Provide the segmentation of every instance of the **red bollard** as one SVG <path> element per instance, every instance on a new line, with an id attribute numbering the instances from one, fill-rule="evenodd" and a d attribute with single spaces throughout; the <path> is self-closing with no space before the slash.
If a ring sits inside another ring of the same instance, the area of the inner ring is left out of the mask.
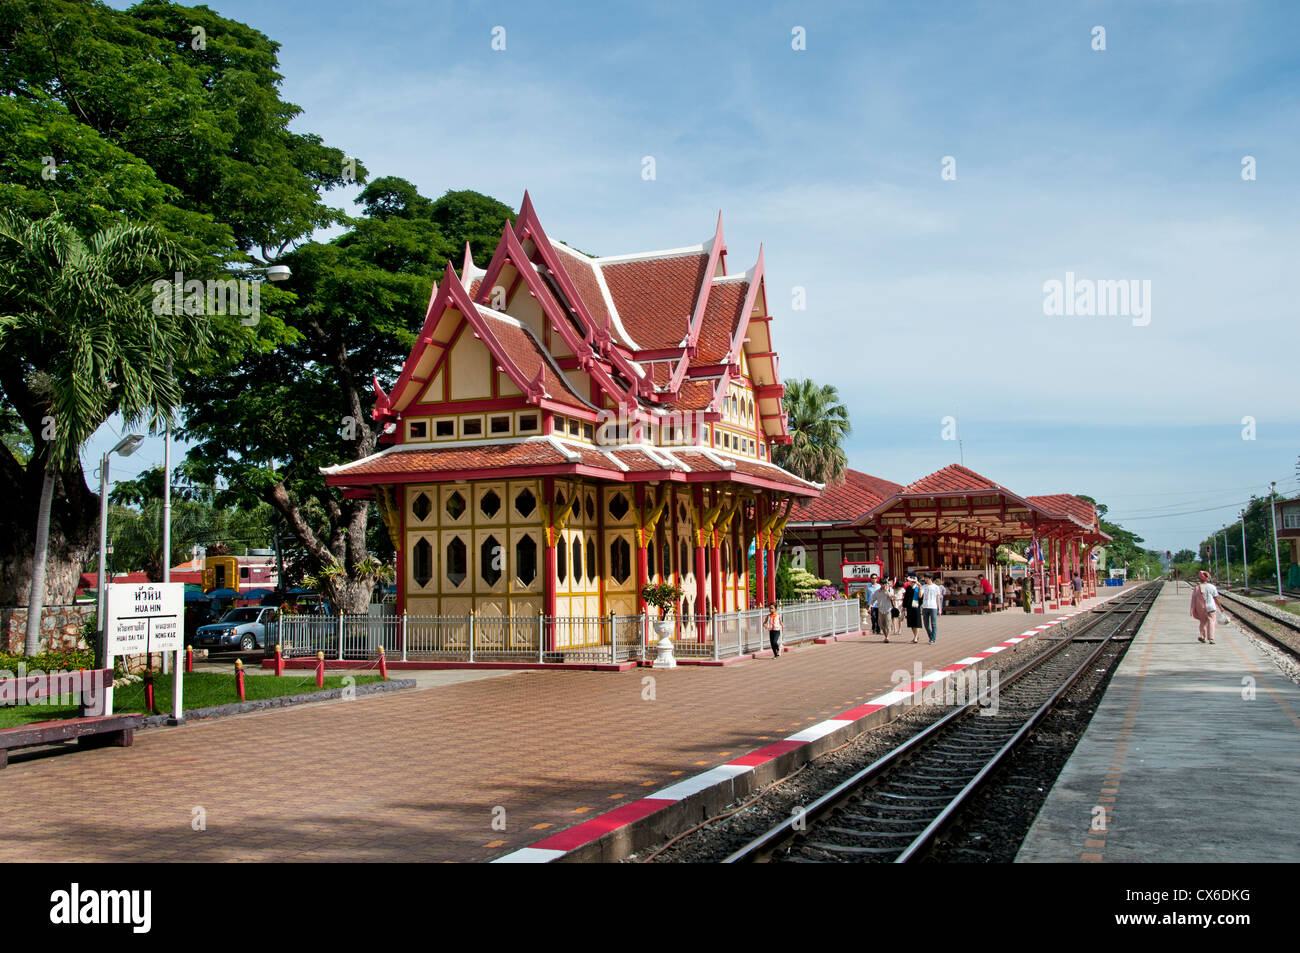
<path id="1" fill-rule="evenodd" d="M 240 701 L 246 701 L 245 684 L 245 673 L 243 667 L 242 660 L 236 660 L 236 685 L 238 696 Z"/>
<path id="2" fill-rule="evenodd" d="M 388 673 L 385 653 L 383 647 L 379 646 L 379 668 L 382 679 L 386 681 L 388 678 Z"/>
<path id="3" fill-rule="evenodd" d="M 318 652 L 317 656 L 316 679 L 316 687 L 320 688 L 324 688 L 324 673 L 325 669 L 323 652 Z"/>
<path id="4" fill-rule="evenodd" d="M 193 672 L 193 648 L 191 644 L 186 647 L 185 667 L 185 671 L 187 674 Z"/>
<path id="5" fill-rule="evenodd" d="M 278 643 L 275 648 L 275 655 L 274 670 L 276 676 L 282 676 L 284 672 L 284 662 L 280 645 Z"/>
<path id="6" fill-rule="evenodd" d="M 152 677 L 152 673 L 150 673 L 145 683 L 146 705 L 147 711 L 151 713 L 155 712 L 154 699 L 154 686 Z"/>

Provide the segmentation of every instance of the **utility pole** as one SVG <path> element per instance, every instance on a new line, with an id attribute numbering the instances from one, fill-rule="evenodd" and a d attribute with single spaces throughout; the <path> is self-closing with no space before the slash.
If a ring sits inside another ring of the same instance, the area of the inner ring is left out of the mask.
<path id="1" fill-rule="evenodd" d="M 1246 511 L 1242 509 L 1241 514 L 1242 541 L 1243 553 L 1243 586 L 1247 593 L 1249 593 L 1248 563 L 1245 524 Z"/>
<path id="2" fill-rule="evenodd" d="M 1276 522 L 1276 482 L 1272 481 L 1270 485 L 1270 506 L 1275 553 L 1275 563 L 1278 599 L 1279 604 L 1284 601 L 1280 568 L 1280 558 Z"/>

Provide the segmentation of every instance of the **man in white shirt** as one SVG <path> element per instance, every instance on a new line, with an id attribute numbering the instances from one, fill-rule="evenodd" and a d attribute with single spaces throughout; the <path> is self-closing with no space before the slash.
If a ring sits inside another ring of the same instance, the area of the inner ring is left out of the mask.
<path id="1" fill-rule="evenodd" d="M 922 622 L 931 644 L 936 643 L 937 631 L 937 618 L 940 609 L 943 592 L 942 588 L 934 583 L 930 576 L 926 576 L 921 591 L 921 604 Z"/>
<path id="2" fill-rule="evenodd" d="M 865 602 L 869 609 L 873 634 L 879 634 L 878 614 L 874 599 L 876 591 L 880 588 L 877 582 L 877 577 L 872 575 L 864 588 Z"/>
<path id="3" fill-rule="evenodd" d="M 893 602 L 889 585 L 879 585 L 872 598 L 872 618 L 883 632 L 884 636 L 884 642 L 889 642 L 889 631 L 892 621 Z"/>

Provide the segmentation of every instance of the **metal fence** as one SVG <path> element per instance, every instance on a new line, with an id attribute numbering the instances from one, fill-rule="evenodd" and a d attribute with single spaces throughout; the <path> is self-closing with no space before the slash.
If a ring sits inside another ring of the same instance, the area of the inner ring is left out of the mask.
<path id="1" fill-rule="evenodd" d="M 390 661 L 541 662 L 618 662 L 655 658 L 657 640 L 653 620 L 644 615 L 623 616 L 612 614 L 603 617 L 366 615 L 327 616 L 282 615 L 274 638 L 286 658 L 323 656 L 331 660 L 370 660 L 377 657 L 381 645 Z M 675 655 L 682 658 L 721 659 L 748 654 L 768 647 L 764 608 L 671 620 Z M 784 643 L 790 645 L 820 637 L 850 633 L 860 630 L 858 603 L 854 598 L 785 606 L 782 610 Z"/>

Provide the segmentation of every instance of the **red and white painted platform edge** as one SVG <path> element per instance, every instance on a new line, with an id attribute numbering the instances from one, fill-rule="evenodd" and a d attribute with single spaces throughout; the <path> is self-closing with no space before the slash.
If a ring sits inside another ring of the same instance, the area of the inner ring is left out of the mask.
<path id="1" fill-rule="evenodd" d="M 752 751 L 729 762 L 670 785 L 653 793 L 495 859 L 492 863 L 546 863 L 554 861 L 614 831 L 637 822 L 715 785 L 729 784 L 735 777 L 752 771 L 758 766 L 852 724 L 883 708 L 906 702 L 932 684 L 1083 613 L 1089 612 L 1125 591 L 1121 590 L 1087 607 L 1082 607 L 1030 628 L 1018 635 L 938 669 L 926 673 L 921 678 L 782 739 Z"/>

